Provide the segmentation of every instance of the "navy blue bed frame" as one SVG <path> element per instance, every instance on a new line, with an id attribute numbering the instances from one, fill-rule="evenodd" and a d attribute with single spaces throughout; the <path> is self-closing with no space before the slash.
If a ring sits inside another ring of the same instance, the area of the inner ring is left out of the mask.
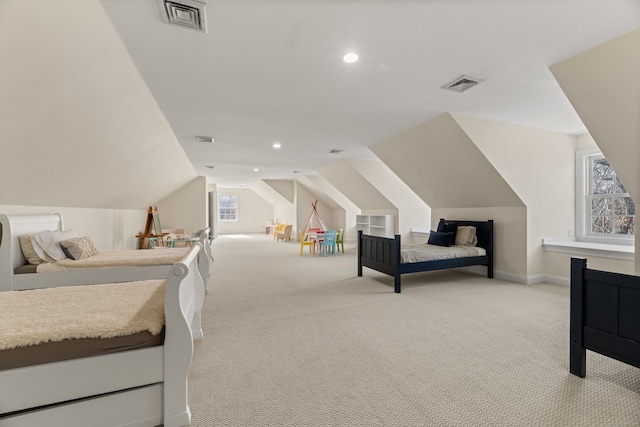
<path id="1" fill-rule="evenodd" d="M 591 269 L 587 269 L 587 260 L 583 258 L 571 258 L 570 322 L 570 373 L 583 378 L 586 374 L 586 349 L 590 350 L 636 367 L 640 367 L 640 277 Z"/>
<path id="2" fill-rule="evenodd" d="M 494 233 L 493 220 L 483 221 L 448 220 L 446 222 L 455 222 L 462 226 L 467 225 L 476 227 L 476 234 L 478 238 L 477 246 L 483 247 L 486 251 L 486 255 L 473 257 L 428 261 L 412 263 L 401 263 L 401 242 L 400 235 L 395 235 L 395 238 L 387 238 L 362 234 L 362 231 L 358 231 L 358 276 L 362 276 L 364 266 L 394 277 L 394 292 L 401 293 L 401 278 L 402 274 L 480 265 L 487 267 L 487 278 L 493 278 L 494 253 Z M 446 219 L 440 219 L 441 224 Z"/>

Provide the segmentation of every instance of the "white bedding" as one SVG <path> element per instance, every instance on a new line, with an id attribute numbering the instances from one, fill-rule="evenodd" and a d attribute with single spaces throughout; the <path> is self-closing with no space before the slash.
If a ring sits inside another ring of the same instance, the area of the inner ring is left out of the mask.
<path id="1" fill-rule="evenodd" d="M 87 268 L 108 267 L 137 266 L 170 265 L 180 261 L 186 254 L 190 248 L 172 248 L 149 250 L 132 250 L 110 251 L 102 251 L 97 254 L 90 257 L 77 260 L 66 258 L 54 263 L 44 263 L 37 266 L 37 273 L 68 271 Z"/>
<path id="2" fill-rule="evenodd" d="M 153 335 L 160 333 L 164 323 L 164 294 L 165 280 L 148 280 L 122 283 L 61 287 L 33 290 L 2 292 L 0 296 L 0 322 L 4 331 L 0 338 L 0 350 L 9 349 L 68 339 L 95 338 L 109 338 L 134 334 L 143 331 L 149 331 Z"/>
<path id="3" fill-rule="evenodd" d="M 416 244 L 402 245 L 401 250 L 401 263 L 410 263 L 426 261 L 437 260 L 460 258 L 479 256 L 486 256 L 486 251 L 484 248 L 475 246 L 465 246 L 455 245 L 447 247 L 420 243 Z"/>

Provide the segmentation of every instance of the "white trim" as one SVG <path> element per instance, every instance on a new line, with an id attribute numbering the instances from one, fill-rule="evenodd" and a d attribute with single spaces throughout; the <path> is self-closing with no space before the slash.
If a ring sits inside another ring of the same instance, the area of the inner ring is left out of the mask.
<path id="1" fill-rule="evenodd" d="M 569 278 L 554 276 L 544 275 L 544 274 L 529 276 L 516 275 L 516 274 L 504 272 L 499 272 L 497 271 L 493 273 L 495 277 L 500 279 L 522 284 L 529 285 L 533 285 L 543 283 L 547 283 L 555 285 L 570 287 L 570 282 Z"/>
<path id="2" fill-rule="evenodd" d="M 512 273 L 502 271 L 498 271 L 494 270 L 494 276 L 495 278 L 508 281 L 523 284 L 529 284 L 528 282 L 528 278 L 525 276 L 519 275 Z"/>
<path id="3" fill-rule="evenodd" d="M 625 244 L 596 243 L 567 238 L 542 238 L 542 246 L 545 251 L 565 253 L 576 255 L 593 256 L 616 259 L 631 260 L 635 260 L 635 247 L 631 245 Z"/>
<path id="4" fill-rule="evenodd" d="M 592 234 L 590 230 L 591 225 L 587 218 L 590 214 L 586 211 L 587 207 L 587 201 L 590 196 L 591 172 L 591 159 L 595 157 L 606 159 L 602 152 L 598 149 L 576 150 L 575 180 L 575 233 L 577 240 L 596 243 L 623 244 L 633 245 L 635 241 L 634 236 L 613 234 L 609 235 Z"/>
<path id="5" fill-rule="evenodd" d="M 561 286 L 570 287 L 570 279 L 565 277 L 553 276 L 548 276 L 548 274 L 545 278 L 544 282 L 552 284 Z"/>
<path id="6" fill-rule="evenodd" d="M 543 283 L 569 287 L 570 286 L 570 282 L 569 278 L 545 275 L 544 274 L 529 276 L 525 276 L 507 272 L 494 270 L 494 278 L 520 284 L 529 285 L 533 285 Z M 464 273 L 482 276 L 486 276 L 486 271 L 485 267 L 477 266 L 466 267 L 458 268 L 457 270 Z"/>
<path id="7" fill-rule="evenodd" d="M 576 189 L 575 194 L 575 214 L 576 228 L 575 230 L 576 236 L 587 236 L 587 226 L 585 223 L 585 212 L 586 198 L 589 192 L 588 185 L 589 181 L 588 176 L 588 160 L 590 156 L 602 154 L 599 149 L 588 149 L 576 151 L 575 180 Z"/>
<path id="8" fill-rule="evenodd" d="M 410 234 L 420 236 L 425 236 L 429 235 L 431 230 L 430 229 L 414 228 L 410 228 Z"/>

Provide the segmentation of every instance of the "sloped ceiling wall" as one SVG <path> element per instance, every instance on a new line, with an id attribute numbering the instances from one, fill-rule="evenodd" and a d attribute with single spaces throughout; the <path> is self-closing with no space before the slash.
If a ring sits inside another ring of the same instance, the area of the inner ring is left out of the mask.
<path id="1" fill-rule="evenodd" d="M 288 201 L 290 203 L 294 203 L 295 199 L 295 190 L 294 181 L 290 180 L 263 180 L 264 183 L 272 188 Z"/>
<path id="2" fill-rule="evenodd" d="M 569 99 L 600 149 L 614 167 L 631 196 L 636 202 L 640 201 L 640 29 L 632 32 L 550 67 L 552 73 Z"/>
<path id="3" fill-rule="evenodd" d="M 396 208 L 383 194 L 355 169 L 351 166 L 347 160 L 341 159 L 321 168 L 318 171 L 321 176 L 339 191 L 343 194 L 364 212 L 371 212 L 375 211 L 380 212 L 387 210 L 395 210 Z"/>
<path id="4" fill-rule="evenodd" d="M 317 198 L 333 210 L 352 210 L 354 211 L 359 209 L 353 203 L 322 177 L 319 175 L 306 175 L 297 179 L 297 183 L 303 186 Z"/>
<path id="5" fill-rule="evenodd" d="M 196 173 L 97 0 L 76 1 L 72 0 L 44 1 L 1 0 L 0 5 L 0 115 L 1 119 L 0 134 L 2 165 L 0 169 L 0 204 L 14 205 L 141 209 L 155 203 L 196 178 Z"/>
<path id="6" fill-rule="evenodd" d="M 383 141 L 369 148 L 428 205 L 433 208 L 521 207 L 525 205 L 450 114 L 444 114 L 431 120 Z"/>
<path id="7" fill-rule="evenodd" d="M 412 228 L 417 229 L 429 229 L 431 222 L 431 210 L 427 204 L 421 199 L 385 164 L 379 160 L 349 160 L 349 164 L 378 189 L 383 193 L 398 210 L 398 215 L 396 215 L 396 231 L 400 234 L 408 234 Z"/>

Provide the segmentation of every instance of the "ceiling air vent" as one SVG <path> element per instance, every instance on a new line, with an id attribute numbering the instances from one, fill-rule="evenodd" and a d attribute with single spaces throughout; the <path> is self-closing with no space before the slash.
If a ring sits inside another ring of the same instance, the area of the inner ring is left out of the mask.
<path id="1" fill-rule="evenodd" d="M 198 1 L 190 0 L 179 0 L 175 1 L 167 0 L 157 0 L 159 5 L 162 18 L 165 23 L 172 24 L 188 28 L 207 33 L 206 15 L 205 4 Z"/>
<path id="2" fill-rule="evenodd" d="M 441 88 L 458 92 L 462 92 L 480 83 L 485 80 L 475 78 L 467 75 L 463 75 L 449 83 L 441 87 Z"/>
<path id="3" fill-rule="evenodd" d="M 342 152 L 345 150 L 339 149 L 330 149 L 328 152 L 328 153 L 333 154 L 337 154 Z"/>
<path id="4" fill-rule="evenodd" d="M 214 139 L 213 137 L 205 136 L 196 136 L 195 138 L 197 142 L 203 142 L 210 143 L 214 143 Z"/>

